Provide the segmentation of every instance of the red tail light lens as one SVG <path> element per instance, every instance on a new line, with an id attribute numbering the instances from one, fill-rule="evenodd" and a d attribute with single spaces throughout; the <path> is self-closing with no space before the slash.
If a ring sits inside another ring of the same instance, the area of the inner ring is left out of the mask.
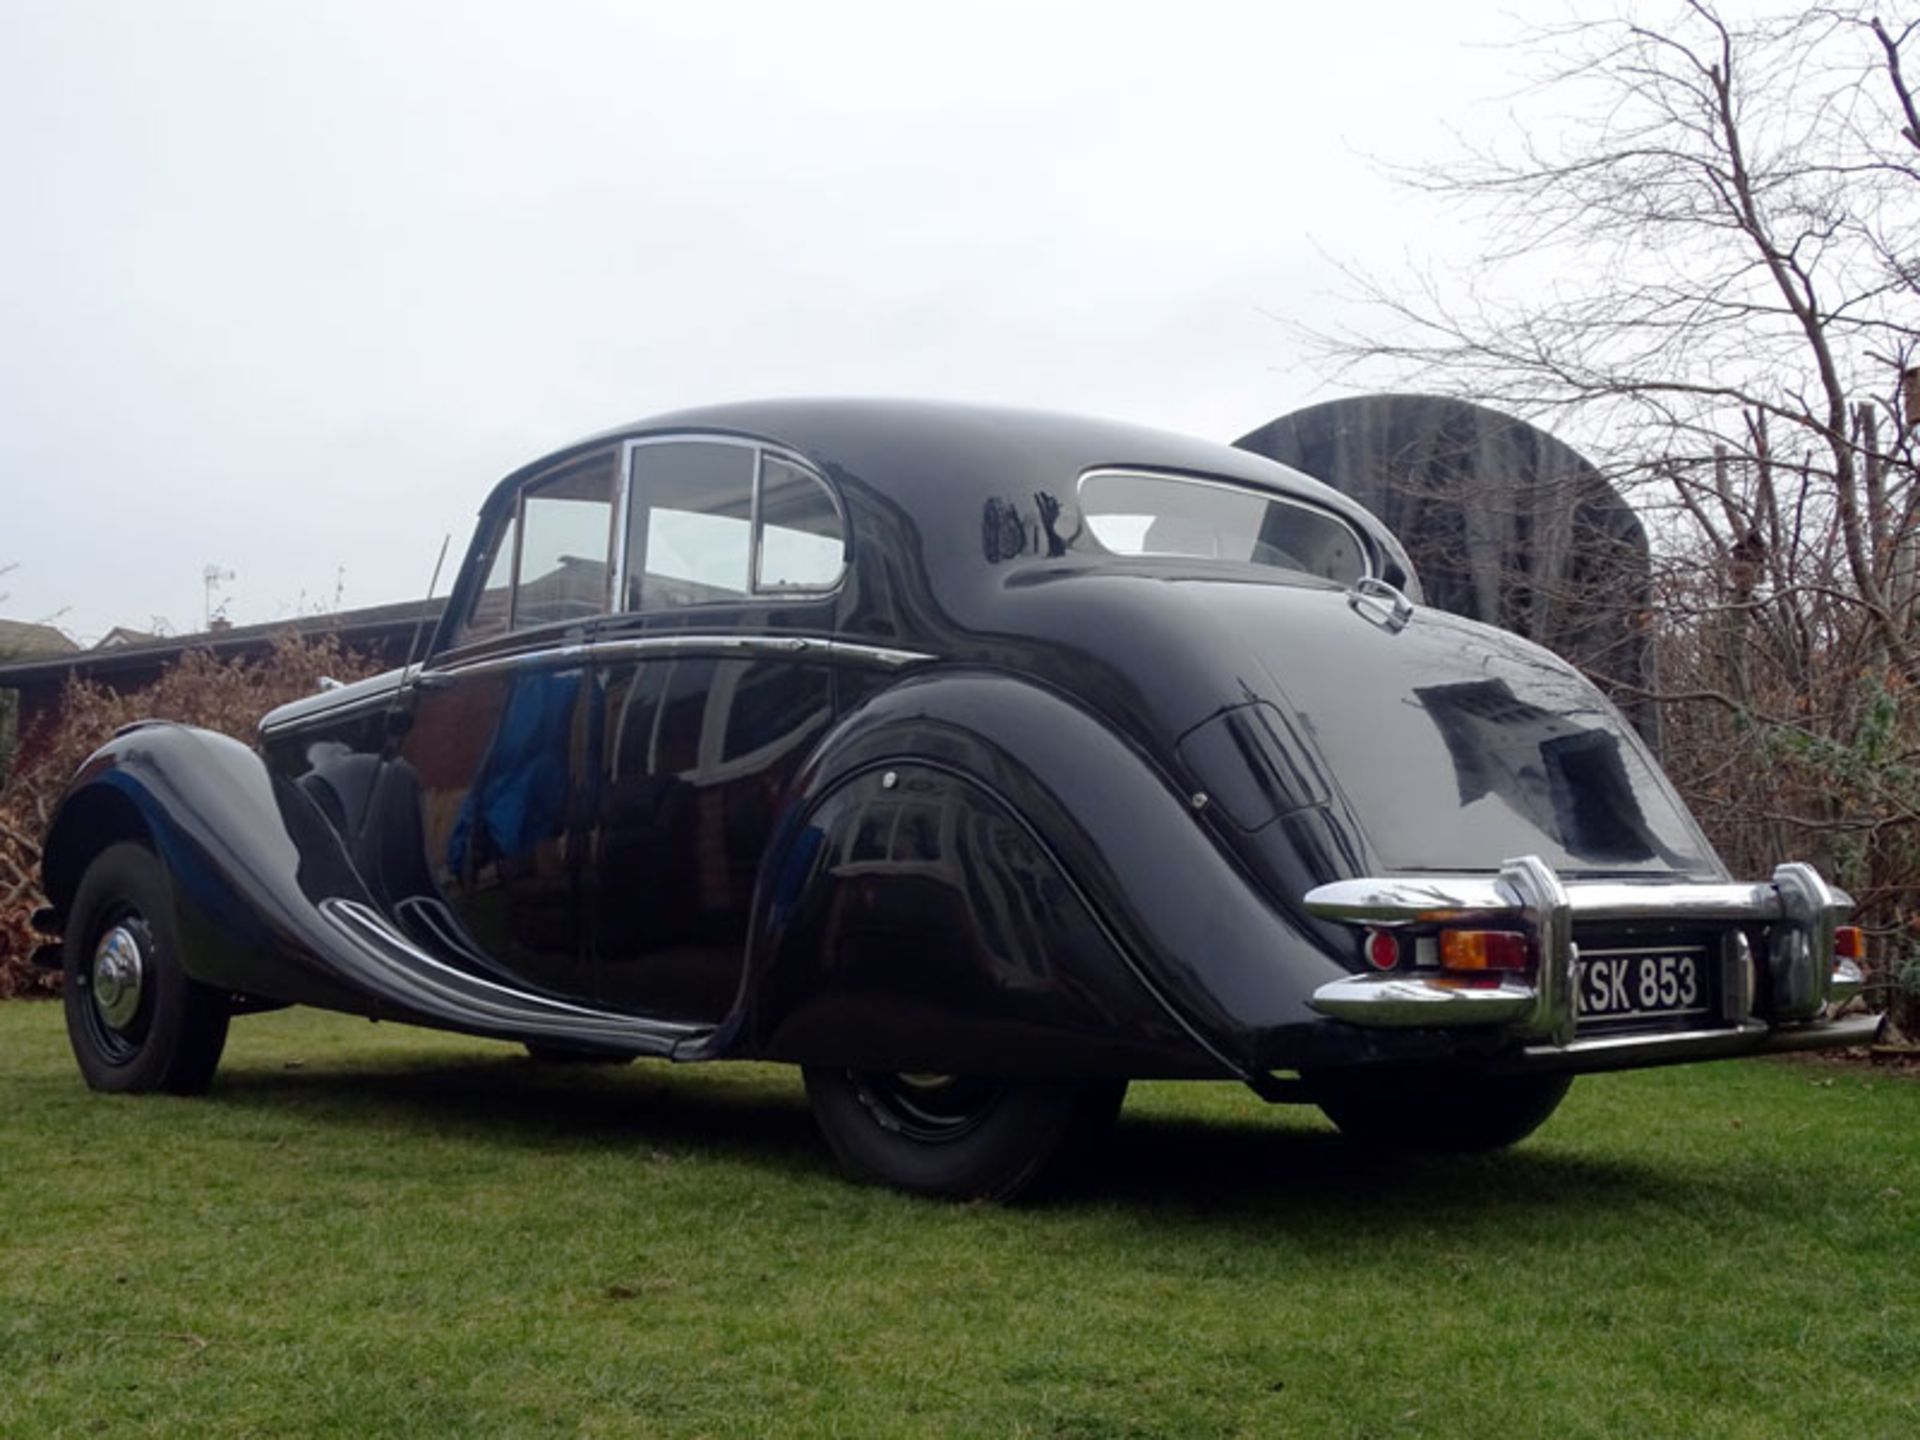
<path id="1" fill-rule="evenodd" d="M 1865 939 L 1863 930 L 1859 927 L 1850 925 L 1836 926 L 1834 933 L 1834 953 L 1836 958 L 1858 961 L 1865 958 Z"/>
<path id="2" fill-rule="evenodd" d="M 1528 936 L 1524 933 L 1503 931 L 1447 930 L 1440 934 L 1440 962 L 1443 969 L 1462 972 L 1523 971 L 1532 966 L 1532 947 Z"/>
<path id="3" fill-rule="evenodd" d="M 1379 971 L 1393 970 L 1398 964 L 1400 959 L 1400 947 L 1398 939 L 1388 931 L 1374 929 L 1367 934 L 1365 954 L 1369 964 Z"/>

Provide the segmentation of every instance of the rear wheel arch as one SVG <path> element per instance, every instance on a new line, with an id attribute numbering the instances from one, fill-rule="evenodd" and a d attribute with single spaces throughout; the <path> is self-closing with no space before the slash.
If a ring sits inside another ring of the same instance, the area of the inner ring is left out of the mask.
<path id="1" fill-rule="evenodd" d="M 1083 866 L 1098 863 L 1098 848 L 1028 760 L 972 716 L 941 713 L 936 685 L 922 684 L 906 713 L 877 704 L 822 740 L 761 863 L 742 992 L 727 1036 L 738 1052 L 827 1066 L 1084 1078 L 1097 1075 L 1230 1075 L 1238 1073 L 1151 978 L 1127 920 L 1086 885 Z M 875 971 L 877 924 L 901 930 L 896 953 L 924 971 L 903 985 Z M 841 919 L 857 908 L 867 922 L 858 959 L 836 943 L 848 937 Z M 876 827 L 877 812 L 917 810 L 921 826 Z M 996 1009 L 985 990 L 997 983 L 1021 1014 Z M 1010 1027 L 1022 1037 L 1016 1054 L 998 1037 Z M 968 889 L 938 882 L 958 872 L 971 877 Z M 924 1016 L 944 1012 L 952 1023 L 929 1028 Z M 918 1050 L 937 1032 L 938 1052 Z"/>

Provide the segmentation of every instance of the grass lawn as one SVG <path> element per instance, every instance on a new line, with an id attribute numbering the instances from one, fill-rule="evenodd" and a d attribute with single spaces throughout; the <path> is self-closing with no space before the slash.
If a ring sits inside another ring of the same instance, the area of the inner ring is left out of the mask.
<path id="1" fill-rule="evenodd" d="M 1750 1062 L 1584 1079 L 1541 1135 L 1500 1157 L 1415 1164 L 1366 1157 L 1308 1112 L 1271 1108 L 1233 1085 L 1137 1085 L 1107 1158 L 1079 1194 L 1027 1209 L 927 1203 L 843 1183 L 815 1139 L 795 1074 L 771 1067 L 544 1069 L 503 1046 L 300 1011 L 238 1020 L 215 1091 L 203 1100 L 91 1095 L 70 1063 L 57 1006 L 0 1004 L 0 1435 L 539 1435 L 1390 1436 L 1920 1435 L 1920 1083 L 1801 1063 Z"/>

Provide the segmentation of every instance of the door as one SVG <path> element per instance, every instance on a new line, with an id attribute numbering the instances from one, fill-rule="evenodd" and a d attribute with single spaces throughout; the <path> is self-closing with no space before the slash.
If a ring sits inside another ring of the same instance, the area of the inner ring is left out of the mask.
<path id="1" fill-rule="evenodd" d="M 671 438 L 630 444 L 621 613 L 609 620 L 594 647 L 598 756 L 588 888 L 592 951 L 600 966 L 600 994 L 612 1006 L 665 1019 L 718 1023 L 731 1007 L 741 982 L 749 916 L 760 865 L 800 766 L 833 720 L 832 677 L 825 654 L 845 560 L 844 528 L 838 505 L 823 481 L 795 460 L 744 442 Z"/>
<path id="2" fill-rule="evenodd" d="M 582 925 L 580 855 L 588 821 L 581 808 L 599 746 L 591 667 L 583 651 L 609 600 L 617 450 L 603 450 L 530 480 L 496 542 L 490 577 L 452 650 L 435 658 L 416 682 L 411 719 L 382 778 L 380 874 L 389 911 L 417 942 L 468 970 L 553 993 L 589 999 L 595 987 Z"/>

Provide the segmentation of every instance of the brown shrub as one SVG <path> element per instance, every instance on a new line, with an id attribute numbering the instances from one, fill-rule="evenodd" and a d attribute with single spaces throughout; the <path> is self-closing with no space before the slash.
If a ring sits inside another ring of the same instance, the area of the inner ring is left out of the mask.
<path id="1" fill-rule="evenodd" d="M 260 715 L 275 706 L 312 693 L 321 674 L 349 681 L 374 673 L 378 667 L 343 649 L 332 637 L 308 638 L 289 632 L 278 638 L 267 658 L 220 661 L 207 652 L 189 651 L 150 687 L 123 695 L 81 680 L 70 681 L 59 710 L 20 738 L 17 767 L 0 788 L 0 997 L 57 991 L 58 976 L 29 965 L 30 954 L 40 941 L 29 926 L 31 911 L 45 902 L 39 888 L 40 841 L 63 789 L 79 765 L 120 727 L 140 718 L 158 718 L 199 726 L 250 742 Z"/>

